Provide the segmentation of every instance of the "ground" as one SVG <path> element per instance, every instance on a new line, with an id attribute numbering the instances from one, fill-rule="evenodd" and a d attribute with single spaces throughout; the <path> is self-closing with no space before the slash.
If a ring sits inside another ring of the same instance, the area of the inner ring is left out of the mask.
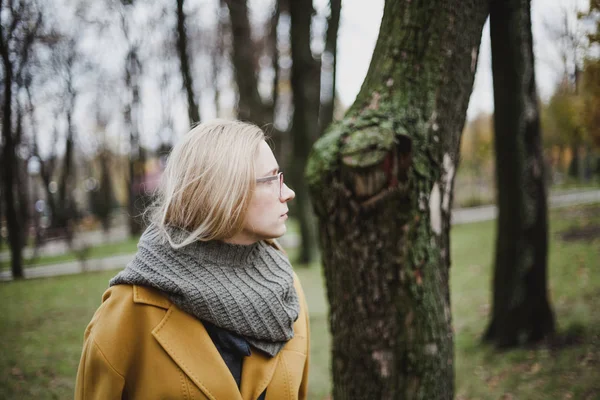
<path id="1" fill-rule="evenodd" d="M 456 354 L 456 399 L 578 399 L 591 400 L 600 398 L 600 383 L 597 372 L 600 368 L 600 239 L 600 204 L 589 206 L 578 206 L 552 211 L 550 222 L 550 297 L 557 319 L 558 333 L 555 337 L 534 347 L 499 353 L 480 342 L 490 309 L 491 265 L 495 228 L 493 221 L 454 226 L 451 233 L 452 253 L 451 285 Z M 0 284 L 0 399 L 37 399 L 72 398 L 75 375 L 80 355 L 84 329 L 98 305 L 109 280 L 116 271 L 100 272 Z M 318 264 L 308 267 L 295 265 L 305 290 L 311 315 L 311 340 L 310 399 L 326 399 L 330 391 L 329 356 L 330 337 L 328 333 L 327 310 L 322 273 Z"/>

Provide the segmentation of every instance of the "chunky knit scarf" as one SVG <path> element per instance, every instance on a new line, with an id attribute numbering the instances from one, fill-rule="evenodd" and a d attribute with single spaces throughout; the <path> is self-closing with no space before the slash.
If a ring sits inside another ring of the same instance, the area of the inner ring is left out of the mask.
<path id="1" fill-rule="evenodd" d="M 250 245 L 235 245 L 218 241 L 196 242 L 177 250 L 172 248 L 158 229 L 152 225 L 144 233 L 140 239 L 137 253 L 128 266 L 110 281 L 111 286 L 119 284 L 132 284 L 151 287 L 166 293 L 172 302 L 186 312 L 200 319 L 243 336 L 256 348 L 272 356 L 276 355 L 293 335 L 293 324 L 299 313 L 299 300 L 293 284 L 293 272 L 290 263 L 282 253 L 263 241 Z"/>

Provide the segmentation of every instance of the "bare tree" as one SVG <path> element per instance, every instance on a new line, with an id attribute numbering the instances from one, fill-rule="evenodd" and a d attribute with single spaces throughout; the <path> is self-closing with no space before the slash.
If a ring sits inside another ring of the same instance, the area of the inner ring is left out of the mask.
<path id="1" fill-rule="evenodd" d="M 27 204 L 23 204 L 23 193 L 26 189 L 19 180 L 17 176 L 20 166 L 17 151 L 21 142 L 22 129 L 20 112 L 13 120 L 16 113 L 15 109 L 17 102 L 15 94 L 18 93 L 18 86 L 25 70 L 30 61 L 32 48 L 42 30 L 42 13 L 33 2 L 23 1 L 16 2 L 10 1 L 0 1 L 0 55 L 2 59 L 3 77 L 2 146 L 3 174 L 3 196 L 12 262 L 11 269 L 14 278 L 23 278 L 22 261 L 22 250 L 24 243 L 25 221 L 21 219 Z"/>
<path id="2" fill-rule="evenodd" d="M 145 180 L 145 169 L 146 155 L 140 139 L 139 124 L 139 115 L 141 107 L 140 94 L 140 89 L 142 73 L 142 65 L 139 55 L 140 44 L 138 40 L 134 39 L 131 34 L 132 29 L 128 14 L 132 5 L 124 5 L 120 10 L 121 29 L 128 48 L 124 64 L 124 79 L 125 89 L 127 94 L 123 109 L 123 117 L 125 125 L 129 132 L 129 155 L 128 164 L 129 176 L 126 183 L 128 196 L 129 231 L 132 236 L 139 235 L 144 225 L 142 215 L 146 205 L 146 198 L 142 184 Z"/>
<path id="3" fill-rule="evenodd" d="M 225 36 L 227 29 L 224 13 L 226 6 L 223 0 L 219 0 L 217 10 L 217 23 L 214 37 L 212 41 L 212 47 L 210 51 L 211 63 L 210 80 L 214 83 L 213 92 L 213 101 L 217 118 L 221 115 L 220 103 L 221 99 L 221 91 L 219 83 L 220 72 L 223 67 L 226 49 L 224 36 Z"/>
<path id="4" fill-rule="evenodd" d="M 96 134 L 97 146 L 95 151 L 99 173 L 99 180 L 93 180 L 89 188 L 90 203 L 91 209 L 95 216 L 100 219 L 105 236 L 109 234 L 111 222 L 111 214 L 113 199 L 113 186 L 111 177 L 110 166 L 113 157 L 109 148 L 107 138 L 107 126 L 110 118 L 103 107 L 102 100 L 104 94 L 102 90 L 102 83 L 98 82 L 98 89 L 100 92 L 97 96 L 95 117 L 96 123 L 95 136 Z"/>
<path id="5" fill-rule="evenodd" d="M 319 135 L 320 81 L 321 66 L 313 57 L 311 50 L 311 19 L 313 12 L 312 0 L 294 0 L 290 3 L 291 29 L 292 72 L 291 79 L 294 109 L 292 130 L 293 138 L 293 153 L 292 182 L 296 190 L 296 205 L 302 238 L 300 251 L 298 259 L 299 263 L 309 263 L 313 258 L 313 254 L 316 249 L 316 232 L 311 209 L 306 182 L 303 175 L 305 165 L 312 145 Z"/>
<path id="6" fill-rule="evenodd" d="M 560 20 L 560 24 L 555 24 L 545 23 L 545 30 L 547 31 L 556 51 L 561 59 L 562 78 L 557 90 L 564 92 L 565 94 L 577 96 L 579 93 L 579 84 L 585 51 L 587 46 L 586 36 L 580 29 L 578 20 L 573 16 L 577 14 L 577 9 L 569 9 L 564 5 L 559 14 Z M 577 177 L 582 181 L 584 178 L 585 160 L 582 154 L 582 146 L 584 142 L 584 127 L 576 123 L 572 132 L 567 132 L 573 157 L 569 168 L 569 172 L 572 176 Z"/>
<path id="7" fill-rule="evenodd" d="M 56 214 L 52 219 L 52 228 L 64 230 L 68 242 L 71 243 L 73 235 L 72 227 L 70 221 L 77 212 L 75 208 L 75 203 L 71 193 L 74 188 L 74 171 L 73 167 L 76 135 L 73 118 L 78 92 L 75 86 L 76 74 L 80 73 L 77 68 L 80 61 L 75 38 L 71 37 L 64 40 L 58 45 L 54 46 L 53 54 L 54 72 L 62 81 L 63 89 L 62 98 L 59 106 L 64 114 L 66 121 L 65 150 L 62 160 L 58 185 L 58 190 L 55 208 Z"/>
<path id="8" fill-rule="evenodd" d="M 243 120 L 250 121 L 260 126 L 264 126 L 273 121 L 273 111 L 272 104 L 265 104 L 262 99 L 258 90 L 258 66 L 257 47 L 252 38 L 252 34 L 248 14 L 247 0 L 225 0 L 229 10 L 231 24 L 232 38 L 232 61 L 235 72 L 236 81 L 238 89 L 238 117 Z"/>
<path id="9" fill-rule="evenodd" d="M 191 125 L 200 121 L 200 112 L 196 100 L 197 96 L 194 90 L 193 77 L 191 69 L 191 65 L 188 46 L 188 38 L 186 28 L 186 15 L 184 9 L 184 0 L 177 0 L 177 53 L 179 57 L 181 73 L 188 104 L 188 114 Z"/>
<path id="10" fill-rule="evenodd" d="M 330 12 L 327 29 L 324 52 L 322 56 L 323 60 L 322 65 L 322 72 L 323 76 L 320 80 L 325 83 L 321 89 L 321 108 L 319 112 L 319 130 L 321 135 L 333 120 L 334 111 L 336 96 L 336 90 L 337 76 L 336 72 L 337 66 L 337 38 L 339 27 L 339 22 L 341 11 L 341 0 L 330 0 Z"/>

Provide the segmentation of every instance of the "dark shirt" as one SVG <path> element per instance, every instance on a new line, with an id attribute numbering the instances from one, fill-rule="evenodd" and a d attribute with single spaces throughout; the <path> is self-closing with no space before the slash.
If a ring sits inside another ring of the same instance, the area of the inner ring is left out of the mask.
<path id="1" fill-rule="evenodd" d="M 244 357 L 250 356 L 251 352 L 250 345 L 245 338 L 237 334 L 217 326 L 206 321 L 202 321 L 207 332 L 231 373 L 239 389 L 241 382 L 242 370 Z M 265 389 L 257 400 L 265 400 L 266 390 Z"/>

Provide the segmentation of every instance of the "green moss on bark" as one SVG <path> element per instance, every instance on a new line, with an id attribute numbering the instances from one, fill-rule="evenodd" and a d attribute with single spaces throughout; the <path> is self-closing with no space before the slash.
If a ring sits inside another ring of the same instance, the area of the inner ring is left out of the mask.
<path id="1" fill-rule="evenodd" d="M 455 0 L 422 2 L 387 0 L 379 37 L 367 77 L 355 102 L 342 121 L 333 124 L 325 135 L 315 144 L 306 169 L 306 176 L 316 212 L 319 218 L 320 237 L 330 310 L 330 324 L 332 335 L 334 399 L 404 398 L 409 399 L 451 399 L 453 395 L 453 348 L 448 285 L 448 230 L 432 230 L 430 207 L 443 207 L 430 202 L 431 190 L 445 179 L 441 164 L 445 155 L 456 162 L 459 139 L 474 78 L 473 51 L 477 50 L 487 11 L 486 2 Z M 449 226 L 449 213 L 440 211 L 443 226 Z"/>

